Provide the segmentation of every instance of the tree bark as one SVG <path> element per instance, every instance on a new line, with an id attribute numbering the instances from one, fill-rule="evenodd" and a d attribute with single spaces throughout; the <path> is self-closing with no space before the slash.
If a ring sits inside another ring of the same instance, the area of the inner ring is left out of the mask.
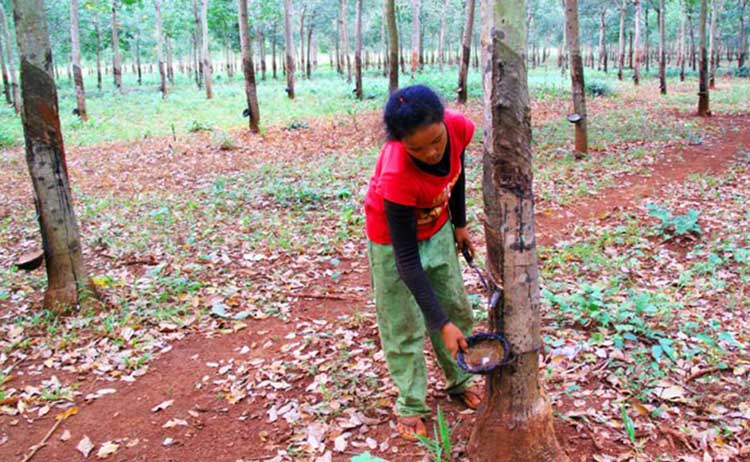
<path id="1" fill-rule="evenodd" d="M 308 80 L 311 79 L 311 75 L 314 59 L 313 48 L 313 29 L 314 25 L 312 20 L 310 20 L 308 25 L 307 40 L 307 46 L 306 69 L 306 75 Z"/>
<path id="2" fill-rule="evenodd" d="M 137 31 L 135 35 L 135 45 L 136 63 L 135 63 L 137 74 L 137 82 L 139 86 L 142 85 L 142 70 L 140 58 L 140 31 Z"/>
<path id="3" fill-rule="evenodd" d="M 680 34 L 680 42 L 679 47 L 680 61 L 679 65 L 680 71 L 680 81 L 685 81 L 685 71 L 687 55 L 686 40 L 686 13 L 683 2 L 680 2 L 681 13 Z"/>
<path id="4" fill-rule="evenodd" d="M 272 29 L 271 43 L 272 49 L 272 78 L 275 80 L 277 77 L 276 51 L 276 22 L 274 21 Z"/>
<path id="5" fill-rule="evenodd" d="M 635 10 L 635 31 L 634 46 L 633 69 L 633 81 L 635 85 L 638 85 L 640 80 L 640 76 L 641 46 L 641 0 L 634 0 Z"/>
<path id="6" fill-rule="evenodd" d="M 113 56 L 113 74 L 114 84 L 117 90 L 122 90 L 122 77 L 121 60 L 119 50 L 118 28 L 117 19 L 117 0 L 112 0 L 112 34 Z"/>
<path id="7" fill-rule="evenodd" d="M 202 50 L 201 54 L 205 89 L 207 99 L 212 99 L 212 88 L 211 75 L 212 73 L 208 31 L 207 16 L 208 4 L 209 0 L 202 0 L 201 6 L 201 10 Z"/>
<path id="8" fill-rule="evenodd" d="M 351 59 L 349 53 L 349 41 L 347 21 L 347 0 L 340 0 L 339 23 L 341 43 L 340 48 L 342 55 L 342 62 L 341 63 L 342 69 L 345 63 L 347 70 L 347 82 L 352 83 L 352 78 Z"/>
<path id="9" fill-rule="evenodd" d="M 355 95 L 358 100 L 363 100 L 362 73 L 362 0 L 356 0 L 355 19 Z"/>
<path id="10" fill-rule="evenodd" d="M 532 183 L 531 120 L 526 64 L 525 0 L 490 0 L 481 2 L 482 30 L 482 55 L 484 112 L 483 189 L 487 251 L 487 267 L 493 281 L 498 281 L 504 289 L 499 306 L 489 313 L 490 328 L 497 332 L 504 332 L 517 360 L 487 375 L 485 400 L 478 413 L 468 447 L 469 459 L 476 462 L 567 462 L 568 458 L 557 442 L 554 431 L 552 410 L 539 377 L 539 351 L 542 346 L 540 329 L 539 277 L 535 241 L 533 188 Z"/>
<path id="11" fill-rule="evenodd" d="M 286 91 L 290 99 L 294 99 L 295 95 L 294 90 L 295 55 L 292 26 L 292 0 L 284 0 L 284 11 L 285 37 L 286 59 L 286 65 L 285 67 L 287 79 L 287 86 Z"/>
<path id="12" fill-rule="evenodd" d="M 412 12 L 411 48 L 411 71 L 412 77 L 418 71 L 419 67 L 420 34 L 420 0 L 411 0 Z"/>
<path id="13" fill-rule="evenodd" d="M 747 58 L 748 52 L 748 46 L 745 28 L 745 10 L 749 0 L 744 0 L 741 4 L 741 8 L 739 14 L 739 23 L 738 40 L 739 44 L 738 61 L 737 67 L 739 68 L 744 67 Z"/>
<path id="14" fill-rule="evenodd" d="M 700 21 L 700 60 L 699 83 L 699 90 L 698 115 L 704 117 L 710 115 L 709 106 L 708 71 L 707 40 L 706 21 L 707 23 L 707 0 L 701 0 Z"/>
<path id="15" fill-rule="evenodd" d="M 600 25 L 598 61 L 598 69 L 607 72 L 607 57 L 605 43 L 606 21 L 606 8 L 602 8 L 600 15 Z"/>
<path id="16" fill-rule="evenodd" d="M 440 20 L 440 27 L 438 41 L 438 60 L 439 68 L 441 71 L 445 63 L 445 50 L 444 46 L 445 42 L 446 24 L 446 18 L 448 11 L 449 0 L 444 0 L 442 14 Z"/>
<path id="17" fill-rule="evenodd" d="M 460 104 L 465 104 L 467 100 L 467 81 L 471 50 L 471 43 L 473 35 L 474 14 L 475 6 L 475 0 L 466 0 L 466 7 L 464 31 L 462 40 L 460 66 L 459 69 L 457 93 L 457 102 Z"/>
<path id="18" fill-rule="evenodd" d="M 625 22 L 626 4 L 627 0 L 622 0 L 621 4 L 620 15 L 619 39 L 618 58 L 618 78 L 621 82 L 623 79 L 623 70 L 625 54 L 625 41 L 624 28 Z"/>
<path id="19" fill-rule="evenodd" d="M 659 33 L 660 37 L 659 46 L 659 68 L 660 90 L 661 94 L 667 94 L 666 77 L 666 55 L 665 50 L 666 46 L 665 39 L 665 13 L 666 15 L 664 0 L 660 0 L 660 5 L 658 17 L 659 21 Z"/>
<path id="20" fill-rule="evenodd" d="M 570 58 L 570 65 L 572 89 L 572 96 L 574 111 L 579 117 L 579 121 L 574 123 L 575 127 L 575 157 L 578 159 L 582 158 L 584 154 L 588 153 L 587 128 L 587 116 L 586 112 L 584 76 L 582 59 L 580 51 L 579 34 L 578 5 L 577 0 L 567 0 L 565 12 L 566 20 L 566 33 Z"/>
<path id="21" fill-rule="evenodd" d="M 20 114 L 22 109 L 22 99 L 17 80 L 12 48 L 12 44 L 10 37 L 7 19 L 4 7 L 0 2 L 0 25 L 3 29 L 2 32 L 5 38 L 5 42 L 7 45 L 5 48 L 7 63 L 7 70 L 10 80 L 13 99 L 13 105 L 16 113 Z"/>
<path id="22" fill-rule="evenodd" d="M 389 93 L 395 92 L 399 86 L 399 45 L 397 25 L 395 15 L 395 0 L 385 0 L 385 14 L 388 32 L 389 58 L 388 56 L 389 76 Z"/>
<path id="23" fill-rule="evenodd" d="M 167 66 L 166 66 L 168 82 L 172 85 L 174 85 L 174 76 L 173 57 L 173 53 L 172 49 L 171 40 L 167 35 L 165 43 L 166 45 L 167 59 Z"/>
<path id="24" fill-rule="evenodd" d="M 53 73 L 52 52 L 49 39 L 43 0 L 14 0 L 14 17 L 16 21 L 16 35 L 20 53 L 20 75 L 22 84 L 23 120 L 27 162 L 34 189 L 34 199 L 40 227 L 48 280 L 48 286 L 44 299 L 44 307 L 58 313 L 74 308 L 80 301 L 80 294 L 87 284 L 87 277 L 82 257 L 79 231 L 72 200 L 59 117 L 58 100 Z"/>
<path id="25" fill-rule="evenodd" d="M 300 61 L 299 59 L 300 67 L 300 72 L 304 73 L 306 67 L 305 64 L 305 35 L 304 28 L 306 9 L 306 5 L 303 5 L 302 10 L 300 16 L 300 35 L 299 33 L 300 39 Z"/>
<path id="26" fill-rule="evenodd" d="M 715 73 L 718 59 L 715 52 L 716 48 L 715 43 L 718 39 L 716 36 L 717 28 L 717 19 L 720 14 L 723 7 L 723 0 L 712 0 L 713 5 L 711 17 L 710 35 L 709 42 L 710 73 L 709 76 L 709 89 L 715 89 Z"/>
<path id="27" fill-rule="evenodd" d="M 0 68 L 2 73 L 3 89 L 6 101 L 8 105 L 13 105 L 13 99 L 11 95 L 11 85 L 9 79 L 6 62 L 4 47 L 10 47 L 10 44 L 6 43 L 5 45 L 3 43 L 5 39 L 2 33 L 0 33 Z"/>
<path id="28" fill-rule="evenodd" d="M 75 85 L 78 115 L 80 119 L 85 122 L 88 120 L 86 109 L 85 94 L 80 54 L 79 25 L 79 5 L 78 0 L 71 0 L 70 7 L 70 25 L 72 53 L 72 60 L 73 74 Z"/>
<path id="29" fill-rule="evenodd" d="M 249 127 L 250 131 L 254 133 L 259 133 L 260 116 L 256 90 L 255 71 L 252 54 L 252 47 L 249 30 L 248 19 L 248 9 L 247 0 L 238 0 L 238 18 L 243 71 L 245 84 L 245 91 L 248 111 Z"/>
<path id="30" fill-rule="evenodd" d="M 261 76 L 261 80 L 266 80 L 267 66 L 265 56 L 265 42 L 266 38 L 263 29 L 263 25 L 258 22 L 256 29 L 256 33 L 258 44 L 258 49 L 260 64 Z"/>

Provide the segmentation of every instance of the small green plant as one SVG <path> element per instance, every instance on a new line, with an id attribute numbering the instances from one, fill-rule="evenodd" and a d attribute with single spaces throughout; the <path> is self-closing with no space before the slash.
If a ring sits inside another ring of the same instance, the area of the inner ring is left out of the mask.
<path id="1" fill-rule="evenodd" d="M 237 145 L 233 138 L 226 132 L 222 130 L 213 130 L 211 133 L 211 146 L 215 149 L 224 150 L 222 151 L 232 150 L 236 149 Z"/>
<path id="2" fill-rule="evenodd" d="M 585 88 L 586 92 L 593 97 L 608 96 L 612 94 L 612 90 L 610 86 L 606 82 L 598 80 L 593 80 L 585 83 Z"/>
<path id="3" fill-rule="evenodd" d="M 628 438 L 631 443 L 635 448 L 636 445 L 636 439 L 634 423 L 633 421 L 627 413 L 624 403 L 621 407 L 621 417 L 623 421 L 625 431 Z"/>
<path id="4" fill-rule="evenodd" d="M 668 208 L 655 204 L 648 204 L 647 207 L 650 216 L 658 219 L 659 223 L 657 226 L 658 232 L 666 236 L 681 236 L 689 234 L 700 234 L 702 230 L 698 223 L 700 212 L 693 209 L 689 210 L 686 214 L 673 216 Z"/>
<path id="5" fill-rule="evenodd" d="M 211 127 L 207 124 L 206 123 L 195 120 L 191 120 L 187 125 L 187 130 L 192 133 L 204 131 L 210 131 Z"/>
<path id="6" fill-rule="evenodd" d="M 437 423 L 434 428 L 434 439 L 416 434 L 420 445 L 424 446 L 429 451 L 432 461 L 437 462 L 453 462 L 452 452 L 451 431 L 445 419 L 442 409 L 438 406 L 437 415 Z"/>

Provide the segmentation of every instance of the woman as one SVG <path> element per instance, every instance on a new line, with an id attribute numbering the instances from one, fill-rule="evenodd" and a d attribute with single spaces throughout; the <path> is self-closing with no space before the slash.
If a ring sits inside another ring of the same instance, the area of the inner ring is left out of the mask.
<path id="1" fill-rule="evenodd" d="M 467 349 L 465 337 L 472 329 L 471 307 L 465 292 L 456 250 L 465 247 L 473 254 L 474 248 L 466 228 L 464 152 L 474 133 L 474 124 L 462 114 L 444 109 L 439 97 L 426 86 L 416 85 L 399 90 L 390 96 L 385 108 L 384 119 L 388 141 L 382 149 L 365 200 L 366 225 L 370 263 L 381 341 L 389 371 L 399 391 L 396 407 L 399 434 L 412 441 L 419 435 L 428 435 L 423 418 L 431 413 L 426 404 L 427 373 L 424 352 L 424 332 L 426 326 L 438 363 L 446 375 L 447 394 L 475 410 L 483 397 L 478 390 L 470 388 L 471 376 L 456 366 L 455 357 L 458 349 Z"/>

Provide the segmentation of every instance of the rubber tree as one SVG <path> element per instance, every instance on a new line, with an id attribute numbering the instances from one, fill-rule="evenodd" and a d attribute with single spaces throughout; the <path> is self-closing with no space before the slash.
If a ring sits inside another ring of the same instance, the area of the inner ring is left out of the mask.
<path id="1" fill-rule="evenodd" d="M 633 81 L 635 85 L 639 85 L 640 81 L 640 66 L 642 50 L 641 49 L 641 0 L 633 0 L 635 8 L 635 23 L 634 44 L 633 73 Z"/>
<path id="2" fill-rule="evenodd" d="M 119 49 L 118 27 L 117 16 L 118 0 L 113 0 L 111 9 L 112 15 L 112 26 L 111 24 L 113 55 L 113 78 L 116 89 L 121 90 L 122 86 L 122 76 L 121 61 Z"/>
<path id="3" fill-rule="evenodd" d="M 598 70 L 603 70 L 606 74 L 607 70 L 607 65 L 608 63 L 606 49 L 606 20 L 607 8 L 605 3 L 600 12 L 599 37 L 598 62 Z"/>
<path id="4" fill-rule="evenodd" d="M 585 99 L 585 90 L 583 64 L 580 48 L 579 31 L 578 4 L 578 0 L 566 0 L 565 8 L 566 35 L 568 42 L 568 46 L 570 61 L 570 71 L 572 87 L 572 95 L 573 107 L 575 115 L 570 121 L 574 123 L 575 131 L 575 157 L 579 159 L 588 152 L 587 127 L 587 119 Z"/>
<path id="5" fill-rule="evenodd" d="M 355 95 L 357 99 L 362 100 L 363 98 L 362 75 L 362 49 L 363 45 L 362 40 L 362 0 L 356 0 L 355 11 Z"/>
<path id="6" fill-rule="evenodd" d="M 0 1 L 0 27 L 2 27 L 2 33 L 5 39 L 6 46 L 5 48 L 7 63 L 7 70 L 10 79 L 13 101 L 12 103 L 17 114 L 20 113 L 21 109 L 22 101 L 20 94 L 13 56 L 7 17 L 3 4 Z"/>
<path id="7" fill-rule="evenodd" d="M 44 308 L 58 313 L 66 311 L 80 302 L 81 291 L 86 287 L 87 277 L 82 256 L 79 230 L 74 211 L 59 116 L 58 98 L 54 78 L 52 55 L 43 0 L 14 0 L 13 4 L 20 61 L 20 75 L 23 104 L 23 125 L 26 149 L 26 159 L 34 190 L 34 200 L 41 233 L 47 271 L 48 285 L 44 298 Z"/>
<path id="8" fill-rule="evenodd" d="M 440 19 L 440 26 L 438 40 L 438 60 L 439 68 L 441 71 L 445 62 L 445 47 L 446 25 L 446 17 L 448 12 L 448 8 L 449 0 L 444 0 L 443 5 L 442 13 Z"/>
<path id="9" fill-rule="evenodd" d="M 242 66 L 245 84 L 245 90 L 247 105 L 247 113 L 249 121 L 249 130 L 254 133 L 259 133 L 260 115 L 256 89 L 255 68 L 252 55 L 252 47 L 248 22 L 248 9 L 247 0 L 238 0 L 238 18 L 240 38 Z"/>
<path id="10" fill-rule="evenodd" d="M 76 95 L 78 116 L 84 122 L 88 120 L 86 109 L 85 93 L 81 63 L 80 50 L 79 27 L 79 4 L 78 0 L 70 0 L 70 24 L 72 64 L 72 68 Z"/>
<path id="11" fill-rule="evenodd" d="M 420 0 L 411 0 L 412 12 L 411 48 L 411 71 L 412 77 L 419 70 L 420 40 Z M 474 0 L 467 0 L 472 1 Z"/>
<path id="12" fill-rule="evenodd" d="M 208 26 L 207 13 L 209 0 L 202 0 L 201 5 L 201 37 L 202 35 L 201 44 L 201 60 L 202 64 L 205 90 L 207 99 L 212 99 L 213 93 L 212 95 L 211 68 L 211 61 L 209 43 Z"/>
<path id="13" fill-rule="evenodd" d="M 286 59 L 286 65 L 285 69 L 287 78 L 287 86 L 286 91 L 290 99 L 294 99 L 295 95 L 294 88 L 295 57 L 292 24 L 292 0 L 284 0 L 284 19 L 285 37 Z"/>
<path id="14" fill-rule="evenodd" d="M 714 43 L 718 40 L 716 36 L 717 26 L 717 20 L 723 8 L 723 0 L 712 0 L 713 9 L 712 9 L 710 29 L 709 44 L 709 49 L 708 53 L 710 66 L 709 77 L 709 89 L 715 89 L 715 70 L 716 70 L 719 53 L 715 52 L 717 48 Z"/>
<path id="15" fill-rule="evenodd" d="M 163 99 L 166 99 L 168 94 L 167 85 L 167 75 L 163 53 L 163 31 L 161 15 L 161 0 L 153 0 L 155 12 L 156 32 L 156 44 L 158 68 L 160 76 L 160 90 Z"/>
<path id="16" fill-rule="evenodd" d="M 660 94 L 667 94 L 666 75 L 666 58 L 665 27 L 665 17 L 666 13 L 664 0 L 660 0 L 660 4 L 658 12 L 659 26 L 659 70 Z"/>
<path id="17" fill-rule="evenodd" d="M 699 23 L 700 57 L 699 70 L 698 115 L 705 117 L 710 115 L 709 108 L 708 68 L 707 43 L 707 33 L 706 29 L 707 15 L 707 0 L 701 0 L 700 16 Z"/>
<path id="18" fill-rule="evenodd" d="M 340 9 L 339 14 L 339 19 L 340 41 L 341 39 L 340 47 L 341 53 L 343 53 L 341 60 L 342 70 L 345 63 L 347 70 L 347 83 L 352 83 L 351 61 L 349 51 L 349 43 L 348 28 L 347 15 L 348 9 L 347 4 L 347 0 L 340 0 L 339 5 Z"/>
<path id="19" fill-rule="evenodd" d="M 385 0 L 385 16 L 388 32 L 388 38 L 389 56 L 388 54 L 389 93 L 395 92 L 399 86 L 399 45 L 398 32 L 395 14 L 395 0 Z"/>
<path id="20" fill-rule="evenodd" d="M 618 78 L 621 82 L 623 79 L 623 71 L 625 55 L 625 35 L 624 31 L 627 0 L 621 0 L 620 16 L 619 35 L 618 60 Z"/>
<path id="21" fill-rule="evenodd" d="M 0 30 L 0 70 L 2 74 L 3 90 L 6 101 L 8 105 L 13 105 L 13 99 L 11 95 L 11 91 L 12 91 L 7 68 L 6 63 L 5 52 L 5 48 L 11 45 L 7 43 L 3 44 L 5 37 Z"/>
<path id="22" fill-rule="evenodd" d="M 483 82 L 483 191 L 487 253 L 486 266 L 492 279 L 504 288 L 499 303 L 488 315 L 491 330 L 504 332 L 509 341 L 515 361 L 487 375 L 485 399 L 476 416 L 475 425 L 468 445 L 469 459 L 473 462 L 567 462 L 568 458 L 557 442 L 554 431 L 552 409 L 539 377 L 539 353 L 541 346 L 539 275 L 536 249 L 532 176 L 531 119 L 527 75 L 525 0 L 487 0 L 481 2 L 481 31 Z"/>
<path id="23" fill-rule="evenodd" d="M 103 77 L 101 61 L 101 30 L 99 24 L 99 15 L 97 11 L 93 11 L 93 22 L 95 33 L 96 41 L 95 48 L 96 46 L 97 66 L 97 87 L 100 92 L 102 89 L 102 79 Z"/>
<path id="24" fill-rule="evenodd" d="M 473 31 L 475 4 L 475 0 L 466 0 L 466 8 L 464 32 L 462 37 L 461 56 L 459 70 L 457 93 L 457 103 L 464 104 L 467 100 L 467 83 L 468 71 L 470 63 L 470 57 L 471 43 L 473 35 Z"/>

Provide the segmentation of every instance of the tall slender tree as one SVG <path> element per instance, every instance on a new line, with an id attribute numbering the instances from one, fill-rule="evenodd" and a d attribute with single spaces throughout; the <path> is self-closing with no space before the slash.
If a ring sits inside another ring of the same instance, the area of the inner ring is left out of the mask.
<path id="1" fill-rule="evenodd" d="M 470 61 L 470 52 L 471 42 L 473 35 L 473 29 L 475 5 L 475 0 L 466 0 L 466 8 L 464 32 L 462 40 L 461 55 L 459 71 L 457 94 L 457 103 L 464 104 L 467 100 L 467 84 L 468 72 Z"/>
<path id="2" fill-rule="evenodd" d="M 618 79 L 622 81 L 623 79 L 623 71 L 625 55 L 625 35 L 624 31 L 627 0 L 621 0 L 620 16 L 619 37 L 618 60 Z"/>
<path id="3" fill-rule="evenodd" d="M 95 31 L 96 43 L 95 45 L 96 49 L 97 71 L 97 88 L 100 92 L 102 89 L 102 81 L 103 77 L 101 61 L 101 32 L 99 22 L 99 15 L 97 11 L 94 11 L 93 16 L 93 22 Z"/>
<path id="4" fill-rule="evenodd" d="M 568 42 L 568 47 L 570 58 L 570 70 L 572 86 L 572 96 L 574 111 L 576 116 L 573 120 L 575 128 L 575 157 L 581 159 L 588 151 L 587 128 L 587 119 L 585 99 L 585 92 L 583 64 L 580 49 L 579 33 L 578 4 L 577 0 L 566 0 L 565 17 L 566 15 L 566 35 Z"/>
<path id="5" fill-rule="evenodd" d="M 388 57 L 389 75 L 389 93 L 395 92 L 399 86 L 399 37 L 395 13 L 395 0 L 385 0 L 385 15 L 388 32 L 388 37 L 389 53 Z"/>
<path id="6" fill-rule="evenodd" d="M 723 0 L 712 0 L 712 9 L 710 30 L 709 43 L 709 51 L 708 53 L 710 66 L 709 75 L 709 89 L 715 89 L 715 73 L 718 62 L 718 57 L 720 54 L 716 51 L 718 47 L 715 46 L 715 42 L 719 41 L 716 35 L 717 27 L 717 20 L 723 8 Z"/>
<path id="7" fill-rule="evenodd" d="M 635 30 L 634 47 L 633 70 L 633 81 L 635 85 L 638 85 L 640 81 L 640 63 L 642 59 L 641 40 L 641 0 L 634 0 L 635 10 L 635 25 L 634 23 Z"/>
<path id="8" fill-rule="evenodd" d="M 598 63 L 598 69 L 607 72 L 607 64 L 606 41 L 606 17 L 607 9 L 606 4 L 602 7 L 600 13 L 599 38 Z"/>
<path id="9" fill-rule="evenodd" d="M 52 55 L 43 0 L 14 0 L 14 17 L 16 21 L 16 35 L 20 54 L 20 76 L 22 84 L 23 112 L 23 122 L 27 163 L 34 190 L 34 198 L 45 257 L 48 285 L 44 299 L 44 307 L 55 312 L 67 311 L 79 304 L 81 291 L 87 287 L 87 276 L 82 256 L 78 225 L 74 211 L 59 117 L 58 100 L 54 78 Z"/>
<path id="10" fill-rule="evenodd" d="M 242 65 L 245 83 L 245 91 L 247 103 L 247 110 L 249 121 L 249 127 L 252 133 L 259 133 L 260 116 L 256 90 L 255 71 L 252 54 L 252 47 L 248 22 L 248 9 L 247 0 L 238 0 L 238 18 L 242 60 Z"/>
<path id="11" fill-rule="evenodd" d="M 707 41 L 707 33 L 706 29 L 707 17 L 707 0 L 701 0 L 701 4 L 699 25 L 700 47 L 700 59 L 699 82 L 699 88 L 698 115 L 704 117 L 710 115 L 709 108 L 708 68 Z"/>
<path id="12" fill-rule="evenodd" d="M 667 94 L 666 75 L 666 54 L 665 31 L 665 16 L 666 14 L 664 0 L 660 0 L 660 4 L 658 12 L 659 26 L 659 34 L 660 38 L 659 45 L 659 69 L 660 91 L 661 94 Z"/>
<path id="13" fill-rule="evenodd" d="M 352 77 L 351 60 L 349 50 L 349 41 L 348 30 L 347 13 L 348 11 L 347 0 L 340 0 L 339 4 L 340 8 L 339 15 L 339 23 L 341 43 L 340 48 L 342 54 L 341 63 L 342 69 L 344 65 L 346 65 L 347 73 L 347 82 L 352 83 Z"/>
<path id="14" fill-rule="evenodd" d="M 80 52 L 79 25 L 79 5 L 78 0 L 71 0 L 70 5 L 70 27 L 72 55 L 72 64 L 76 95 L 78 116 L 84 122 L 88 120 L 86 108 L 85 94 Z"/>
<path id="15" fill-rule="evenodd" d="M 419 67 L 420 43 L 420 0 L 411 0 L 412 12 L 411 48 L 411 71 L 412 77 L 418 71 Z"/>
<path id="16" fill-rule="evenodd" d="M 111 27 L 112 31 L 113 66 L 113 76 L 114 84 L 117 90 L 122 90 L 122 76 L 121 61 L 119 49 L 118 27 L 117 16 L 118 0 L 112 0 L 112 6 L 111 10 L 112 14 L 112 23 Z"/>
<path id="17" fill-rule="evenodd" d="M 209 45 L 208 24 L 207 13 L 209 0 L 202 0 L 201 7 L 202 53 L 201 51 L 203 70 L 204 82 L 207 99 L 212 99 L 213 94 L 212 89 L 211 75 L 212 75 L 210 51 Z"/>
<path id="18" fill-rule="evenodd" d="M 158 66 L 160 77 L 160 89 L 163 99 L 167 99 L 167 74 L 163 54 L 163 35 L 161 13 L 161 0 L 153 0 L 155 11 L 156 32 L 157 56 Z"/>
<path id="19" fill-rule="evenodd" d="M 5 38 L 6 47 L 5 48 L 7 63 L 7 71 L 10 78 L 13 101 L 13 105 L 16 113 L 20 113 L 21 109 L 22 101 L 17 79 L 11 43 L 7 17 L 3 4 L 0 1 L 0 27 L 2 27 L 2 32 Z"/>
<path id="20" fill-rule="evenodd" d="M 534 201 L 532 179 L 531 121 L 527 74 L 525 0 L 487 0 L 481 2 L 484 129 L 483 156 L 483 190 L 488 273 L 504 288 L 499 303 L 489 314 L 490 329 L 497 332 L 504 331 L 516 361 L 489 374 L 486 381 L 486 395 L 477 415 L 468 449 L 471 462 L 567 462 L 568 458 L 557 442 L 554 431 L 552 409 L 539 377 L 539 351 L 542 346 L 541 335 L 539 281 L 534 222 Z"/>
<path id="21" fill-rule="evenodd" d="M 294 99 L 295 95 L 294 86 L 295 58 L 293 33 L 292 28 L 292 0 L 284 0 L 284 23 L 285 31 L 286 65 L 287 86 L 286 91 L 290 99 Z"/>
<path id="22" fill-rule="evenodd" d="M 441 70 L 445 63 L 445 47 L 446 25 L 446 18 L 448 11 L 449 0 L 444 0 L 443 5 L 442 13 L 440 17 L 440 25 L 438 41 L 438 65 Z"/>
<path id="23" fill-rule="evenodd" d="M 11 85 L 9 79 L 8 72 L 6 64 L 5 51 L 5 46 L 10 46 L 10 44 L 3 44 L 4 40 L 4 35 L 0 32 L 0 70 L 2 74 L 3 90 L 7 104 L 12 106 L 13 100 L 11 94 Z"/>
<path id="24" fill-rule="evenodd" d="M 363 99 L 362 76 L 362 49 L 363 45 L 362 40 L 362 0 L 356 0 L 355 15 L 355 95 L 357 99 L 361 100 Z"/>

